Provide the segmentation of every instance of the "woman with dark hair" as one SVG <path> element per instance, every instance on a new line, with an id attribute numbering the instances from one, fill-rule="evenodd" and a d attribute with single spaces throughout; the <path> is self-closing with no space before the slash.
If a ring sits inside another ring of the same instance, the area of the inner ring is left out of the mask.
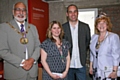
<path id="1" fill-rule="evenodd" d="M 116 80 L 117 76 L 118 66 L 119 66 L 120 52 L 120 43 L 119 36 L 116 34 L 112 32 L 111 31 L 112 24 L 111 23 L 109 18 L 105 13 L 101 13 L 97 18 L 95 22 L 95 24 L 96 34 L 92 36 L 90 47 L 90 68 L 89 70 L 90 74 L 94 74 L 93 75 L 94 80 L 112 80 L 110 79 Z"/>
<path id="2" fill-rule="evenodd" d="M 67 41 L 63 39 L 63 35 L 64 33 L 62 27 L 60 23 L 56 21 L 52 21 L 49 26 L 47 30 L 47 39 L 40 45 L 41 49 L 40 52 L 41 50 L 41 62 L 43 66 L 43 69 L 42 80 L 67 80 L 67 75 L 70 63 L 70 59 L 69 52 L 70 45 Z"/>

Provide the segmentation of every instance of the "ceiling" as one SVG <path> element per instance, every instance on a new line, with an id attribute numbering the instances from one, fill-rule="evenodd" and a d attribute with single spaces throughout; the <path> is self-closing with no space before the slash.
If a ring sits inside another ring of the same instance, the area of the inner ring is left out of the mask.
<path id="1" fill-rule="evenodd" d="M 48 2 L 60 2 L 65 0 L 43 0 L 41 1 Z"/>

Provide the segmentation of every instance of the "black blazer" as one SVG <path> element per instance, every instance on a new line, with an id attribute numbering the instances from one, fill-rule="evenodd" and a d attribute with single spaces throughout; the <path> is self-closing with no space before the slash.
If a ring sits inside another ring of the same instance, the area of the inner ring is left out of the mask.
<path id="1" fill-rule="evenodd" d="M 85 66 L 86 62 L 87 50 L 89 46 L 91 37 L 90 34 L 90 30 L 89 25 L 80 21 L 79 20 L 78 27 L 78 45 L 80 53 L 80 58 L 82 66 Z M 70 52 L 70 57 L 72 54 L 72 47 L 73 47 L 72 43 L 72 39 L 70 27 L 69 22 L 64 23 L 62 26 L 63 26 L 64 34 L 65 32 L 64 38 L 68 41 L 69 41 L 71 45 Z"/>

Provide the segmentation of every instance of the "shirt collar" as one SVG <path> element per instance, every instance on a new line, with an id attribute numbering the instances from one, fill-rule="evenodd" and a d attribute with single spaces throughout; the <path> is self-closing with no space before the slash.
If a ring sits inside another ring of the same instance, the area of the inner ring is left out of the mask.
<path id="1" fill-rule="evenodd" d="M 16 20 L 15 20 L 19 27 L 20 27 L 21 23 Z M 25 20 L 22 24 L 25 26 Z"/>
<path id="2" fill-rule="evenodd" d="M 77 22 L 74 26 L 76 27 L 74 28 L 78 27 L 78 20 Z M 70 22 L 69 21 L 70 27 L 73 27 Z"/>

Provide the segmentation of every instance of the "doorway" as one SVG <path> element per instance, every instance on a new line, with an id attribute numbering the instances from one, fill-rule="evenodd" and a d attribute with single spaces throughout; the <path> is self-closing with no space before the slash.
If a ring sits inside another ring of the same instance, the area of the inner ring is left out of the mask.
<path id="1" fill-rule="evenodd" d="M 78 13 L 78 18 L 79 20 L 88 24 L 90 28 L 91 32 L 91 37 L 95 32 L 94 28 L 95 30 L 94 25 L 96 17 L 98 14 L 98 9 L 96 8 L 91 8 L 89 9 L 78 9 L 79 15 Z"/>

